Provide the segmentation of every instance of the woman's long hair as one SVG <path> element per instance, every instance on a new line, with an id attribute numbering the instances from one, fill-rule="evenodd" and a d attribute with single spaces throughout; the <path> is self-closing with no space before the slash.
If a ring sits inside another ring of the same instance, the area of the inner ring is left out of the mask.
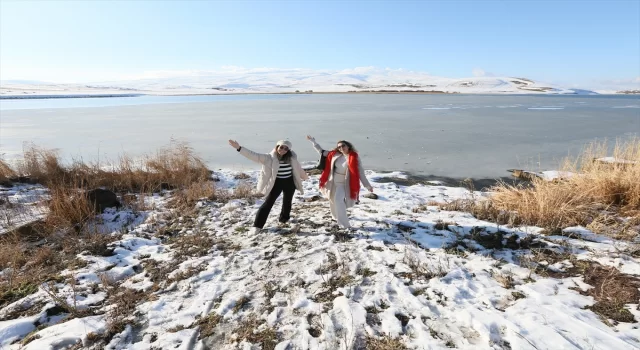
<path id="1" fill-rule="evenodd" d="M 348 141 L 344 140 L 341 140 L 336 143 L 339 144 L 341 143 L 344 144 L 348 146 L 350 152 L 357 152 L 357 151 L 353 145 L 353 144 Z M 334 151 L 339 152 L 341 152 L 340 151 L 336 145 L 336 148 L 334 148 Z"/>
<path id="2" fill-rule="evenodd" d="M 274 150 L 276 154 L 279 159 L 280 160 L 286 163 L 290 163 L 291 161 L 292 156 L 292 152 L 290 148 L 285 154 L 281 156 L 278 152 L 278 149 L 279 145 L 276 145 L 275 149 Z"/>

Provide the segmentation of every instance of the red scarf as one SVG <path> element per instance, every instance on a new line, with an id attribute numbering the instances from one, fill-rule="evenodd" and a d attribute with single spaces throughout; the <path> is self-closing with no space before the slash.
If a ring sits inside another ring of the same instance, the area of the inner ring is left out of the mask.
<path id="1" fill-rule="evenodd" d="M 358 154 L 352 151 L 347 154 L 348 163 L 349 179 L 350 199 L 356 200 L 360 191 L 360 181 L 358 163 Z M 320 179 L 320 188 L 324 188 L 330 176 L 332 169 L 332 159 L 337 152 L 334 150 L 329 152 L 326 159 L 326 163 L 325 168 L 322 173 Z"/>

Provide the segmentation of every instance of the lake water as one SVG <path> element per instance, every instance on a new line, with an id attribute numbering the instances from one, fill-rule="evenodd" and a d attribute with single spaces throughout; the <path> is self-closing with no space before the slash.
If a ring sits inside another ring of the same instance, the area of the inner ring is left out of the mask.
<path id="1" fill-rule="evenodd" d="M 311 133 L 324 148 L 333 147 L 339 139 L 350 140 L 357 148 L 367 169 L 400 170 L 423 175 L 486 178 L 506 176 L 508 168 L 554 169 L 563 156 L 577 154 L 585 144 L 597 139 L 626 138 L 640 134 L 640 96 L 477 95 L 445 94 L 313 94 L 307 95 L 162 96 L 150 96 L 113 98 L 74 98 L 31 100 L 0 100 L 0 153 L 10 160 L 21 153 L 23 142 L 30 141 L 44 147 L 59 149 L 65 158 L 81 157 L 85 160 L 112 159 L 125 152 L 135 156 L 153 151 L 175 139 L 187 141 L 212 168 L 256 169 L 256 165 L 240 156 L 226 143 L 229 138 L 254 151 L 269 152 L 279 139 L 289 139 L 302 161 L 316 162 L 318 156 L 304 136 Z"/>

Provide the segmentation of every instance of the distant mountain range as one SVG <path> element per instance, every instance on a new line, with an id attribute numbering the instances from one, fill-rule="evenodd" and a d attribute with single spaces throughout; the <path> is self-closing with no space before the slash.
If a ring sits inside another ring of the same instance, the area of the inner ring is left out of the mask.
<path id="1" fill-rule="evenodd" d="M 58 84 L 30 81 L 0 81 L 0 97 L 6 98 L 17 97 L 28 97 L 94 95 L 135 94 L 168 95 L 251 93 L 328 93 L 333 92 L 348 93 L 386 92 L 441 93 L 508 94 L 598 94 L 591 90 L 568 88 L 520 77 L 487 77 L 453 78 L 437 77 L 426 73 L 409 71 L 400 69 L 384 69 L 369 67 L 337 71 L 302 69 L 248 69 L 232 67 L 227 67 L 218 71 L 164 71 L 148 73 L 144 76 L 129 80 L 98 82 L 87 84 Z"/>

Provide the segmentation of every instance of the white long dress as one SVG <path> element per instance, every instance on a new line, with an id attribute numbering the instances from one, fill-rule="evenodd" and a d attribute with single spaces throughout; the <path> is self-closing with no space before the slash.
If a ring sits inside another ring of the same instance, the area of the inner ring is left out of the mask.
<path id="1" fill-rule="evenodd" d="M 348 170 L 348 157 L 338 152 L 333 157 L 330 165 L 332 172 L 329 176 L 326 185 L 320 188 L 322 195 L 329 199 L 330 203 L 332 217 L 337 221 L 339 225 L 345 228 L 349 228 L 350 226 L 347 214 L 346 209 L 354 206 L 358 198 L 349 198 L 350 186 L 349 181 L 351 176 Z M 360 157 L 358 157 L 358 174 L 360 181 L 365 188 L 372 187 L 367 179 L 362 164 Z M 323 149 L 313 138 L 311 141 L 315 150 L 322 156 L 327 156 L 330 152 Z"/>
<path id="2" fill-rule="evenodd" d="M 337 221 L 340 227 L 349 228 L 350 225 L 346 210 L 347 209 L 346 204 L 346 175 L 348 171 L 348 165 L 347 158 L 341 154 L 336 157 L 333 172 L 334 170 L 332 185 L 330 204 L 332 217 Z"/>

